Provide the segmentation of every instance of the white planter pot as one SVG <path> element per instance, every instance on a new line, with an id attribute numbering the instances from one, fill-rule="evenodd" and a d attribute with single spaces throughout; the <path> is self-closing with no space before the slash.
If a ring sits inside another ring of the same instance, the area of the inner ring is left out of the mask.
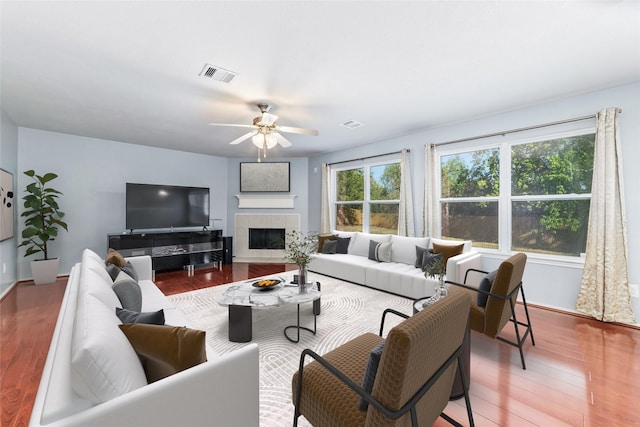
<path id="1" fill-rule="evenodd" d="M 40 260 L 31 261 L 31 267 L 33 279 L 36 285 L 55 283 L 57 279 L 57 277 L 59 258 L 54 258 L 56 259 Z"/>

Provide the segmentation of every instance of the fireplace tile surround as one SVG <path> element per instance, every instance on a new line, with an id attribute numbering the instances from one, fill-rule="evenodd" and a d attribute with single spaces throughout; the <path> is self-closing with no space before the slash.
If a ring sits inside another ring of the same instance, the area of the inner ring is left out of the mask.
<path id="1" fill-rule="evenodd" d="M 235 214 L 235 229 L 234 238 L 235 256 L 234 260 L 238 262 L 284 262 L 285 251 L 282 249 L 249 249 L 249 228 L 284 228 L 286 233 L 300 230 L 300 214 Z"/>

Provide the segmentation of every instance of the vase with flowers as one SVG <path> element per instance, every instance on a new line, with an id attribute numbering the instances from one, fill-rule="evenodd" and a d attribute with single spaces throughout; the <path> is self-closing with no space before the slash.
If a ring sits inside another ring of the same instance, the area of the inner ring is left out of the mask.
<path id="1" fill-rule="evenodd" d="M 433 257 L 431 261 L 425 266 L 424 271 L 425 277 L 429 278 L 433 278 L 438 281 L 438 285 L 435 291 L 439 298 L 447 296 L 448 290 L 445 281 L 446 266 L 443 254 L 438 254 Z"/>
<path id="2" fill-rule="evenodd" d="M 298 267 L 298 282 L 300 294 L 306 292 L 307 267 L 317 249 L 318 241 L 316 233 L 305 234 L 296 230 L 287 233 L 285 237 L 285 259 L 289 262 L 296 264 Z"/>

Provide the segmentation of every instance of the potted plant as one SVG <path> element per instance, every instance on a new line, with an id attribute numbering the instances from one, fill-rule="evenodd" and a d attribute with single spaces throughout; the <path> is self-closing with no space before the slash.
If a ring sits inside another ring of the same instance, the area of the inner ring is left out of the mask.
<path id="1" fill-rule="evenodd" d="M 285 245 L 285 259 L 290 262 L 296 264 L 298 267 L 298 283 L 300 288 L 300 292 L 305 292 L 305 288 L 307 272 L 307 267 L 317 249 L 318 241 L 316 233 L 310 233 L 306 235 L 299 231 L 295 230 L 286 234 Z"/>
<path id="2" fill-rule="evenodd" d="M 47 173 L 41 176 L 36 174 L 34 170 L 28 170 L 23 173 L 34 180 L 26 188 L 27 195 L 23 197 L 25 211 L 20 215 L 25 218 L 25 227 L 22 233 L 23 242 L 17 247 L 26 246 L 25 257 L 39 253 L 43 253 L 43 258 L 32 261 L 31 266 L 33 278 L 35 285 L 53 283 L 57 280 L 58 258 L 49 258 L 48 243 L 56 238 L 58 234 L 58 228 L 61 227 L 68 231 L 68 225 L 61 220 L 65 214 L 59 210 L 58 198 L 63 193 L 46 185 L 59 176 L 53 173 Z"/>

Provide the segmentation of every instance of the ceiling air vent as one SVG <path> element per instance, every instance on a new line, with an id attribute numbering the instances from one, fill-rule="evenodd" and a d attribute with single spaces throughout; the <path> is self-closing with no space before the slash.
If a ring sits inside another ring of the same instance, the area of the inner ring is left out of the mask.
<path id="1" fill-rule="evenodd" d="M 206 64 L 202 70 L 199 75 L 203 77 L 210 78 L 214 80 L 229 83 L 232 79 L 236 77 L 238 73 L 228 70 L 222 68 L 214 65 Z"/>
<path id="2" fill-rule="evenodd" d="M 355 120 L 349 120 L 339 124 L 342 126 L 347 128 L 352 129 L 358 128 L 364 126 L 363 123 L 359 122 Z"/>

